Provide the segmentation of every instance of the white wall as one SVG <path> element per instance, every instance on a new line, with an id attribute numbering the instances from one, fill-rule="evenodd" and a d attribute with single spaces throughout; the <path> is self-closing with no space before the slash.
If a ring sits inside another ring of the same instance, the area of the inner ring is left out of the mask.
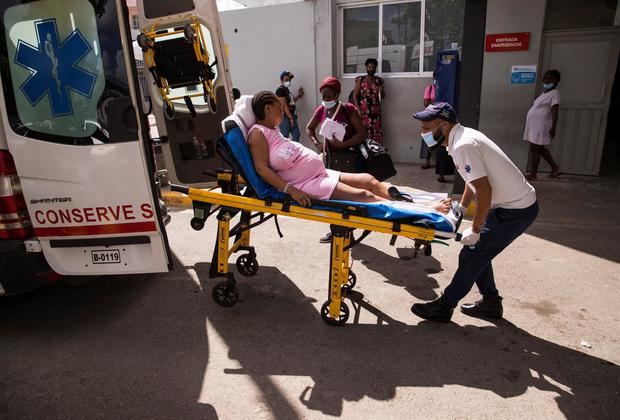
<path id="1" fill-rule="evenodd" d="M 279 76 L 282 70 L 288 70 L 295 75 L 291 89 L 294 93 L 302 85 L 305 90 L 305 95 L 297 104 L 302 141 L 308 145 L 305 126 L 311 117 L 317 102 L 314 24 L 315 20 L 314 2 L 305 1 L 283 5 L 227 11 L 219 14 L 225 42 L 228 46 L 228 57 L 233 86 L 239 89 L 242 94 L 253 94 L 262 90 L 274 91 L 280 85 Z"/>
<path id="2" fill-rule="evenodd" d="M 482 85 L 479 129 L 499 145 L 520 169 L 524 170 L 527 164 L 528 148 L 522 139 L 526 114 L 534 99 L 536 90 L 536 84 L 510 84 L 511 66 L 534 64 L 538 65 L 546 6 L 546 0 L 488 0 L 487 5 L 486 34 L 521 32 L 530 32 L 530 42 L 528 51 L 510 52 L 485 52 Z M 537 68 L 538 74 L 544 69 Z"/>

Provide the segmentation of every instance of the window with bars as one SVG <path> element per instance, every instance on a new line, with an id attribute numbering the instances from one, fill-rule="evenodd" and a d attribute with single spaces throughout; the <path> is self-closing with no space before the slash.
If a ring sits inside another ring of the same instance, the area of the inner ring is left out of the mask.
<path id="1" fill-rule="evenodd" d="M 410 0 L 412 1 L 364 3 L 360 6 L 353 5 L 342 8 L 341 18 L 342 50 L 340 55 L 342 62 L 342 74 L 358 74 L 365 73 L 365 61 L 369 58 L 376 58 L 379 63 L 378 72 L 385 74 L 420 74 L 434 71 L 436 52 L 443 50 L 460 50 L 462 46 L 465 0 Z"/>

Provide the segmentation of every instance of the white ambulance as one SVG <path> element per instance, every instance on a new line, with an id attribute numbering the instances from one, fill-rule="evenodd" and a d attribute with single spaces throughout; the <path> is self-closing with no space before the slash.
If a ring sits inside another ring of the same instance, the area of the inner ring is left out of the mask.
<path id="1" fill-rule="evenodd" d="M 166 212 L 160 201 L 148 121 L 143 111 L 135 64 L 132 44 L 126 0 L 1 0 L 0 10 L 0 294 L 20 293 L 56 280 L 61 276 L 104 275 L 163 272 L 171 269 L 171 256 L 165 229 Z M 162 99 L 151 75 L 148 79 L 163 150 L 171 181 L 186 184 L 202 183 L 208 180 L 202 171 L 222 166 L 215 153 L 215 141 L 221 134 L 220 123 L 232 110 L 231 91 L 215 0 L 196 2 L 189 0 L 136 0 L 140 26 L 157 32 L 160 49 L 154 58 L 169 67 L 160 71 L 183 73 L 185 83 L 175 85 L 170 93 L 175 112 L 164 117 Z M 200 99 L 188 104 L 187 99 L 196 89 L 186 71 L 193 63 L 180 41 L 183 25 L 190 20 L 199 22 L 204 31 L 209 55 L 215 60 L 213 86 L 217 107 Z"/>

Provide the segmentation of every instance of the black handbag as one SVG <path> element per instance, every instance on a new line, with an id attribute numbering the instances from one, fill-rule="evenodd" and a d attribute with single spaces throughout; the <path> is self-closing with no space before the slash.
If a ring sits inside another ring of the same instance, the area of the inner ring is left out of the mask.
<path id="1" fill-rule="evenodd" d="M 346 151 L 327 151 L 326 156 L 326 167 L 340 172 L 357 173 L 364 172 L 360 154 L 357 150 L 348 150 Z"/>
<path id="2" fill-rule="evenodd" d="M 397 174 L 397 172 L 392 160 L 386 148 L 379 143 L 371 139 L 367 139 L 359 145 L 360 157 L 361 155 L 364 172 L 371 174 L 379 181 L 383 181 Z"/>

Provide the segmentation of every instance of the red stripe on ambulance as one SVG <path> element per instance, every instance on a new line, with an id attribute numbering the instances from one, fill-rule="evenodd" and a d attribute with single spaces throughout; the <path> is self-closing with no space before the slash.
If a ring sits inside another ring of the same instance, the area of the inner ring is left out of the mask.
<path id="1" fill-rule="evenodd" d="M 44 227 L 35 227 L 35 234 L 40 237 L 63 236 L 99 235 L 108 234 L 130 233 L 143 232 L 156 232 L 156 225 L 154 221 L 149 221 L 147 222 L 126 223 L 116 224 L 88 225 L 74 226 Z"/>

